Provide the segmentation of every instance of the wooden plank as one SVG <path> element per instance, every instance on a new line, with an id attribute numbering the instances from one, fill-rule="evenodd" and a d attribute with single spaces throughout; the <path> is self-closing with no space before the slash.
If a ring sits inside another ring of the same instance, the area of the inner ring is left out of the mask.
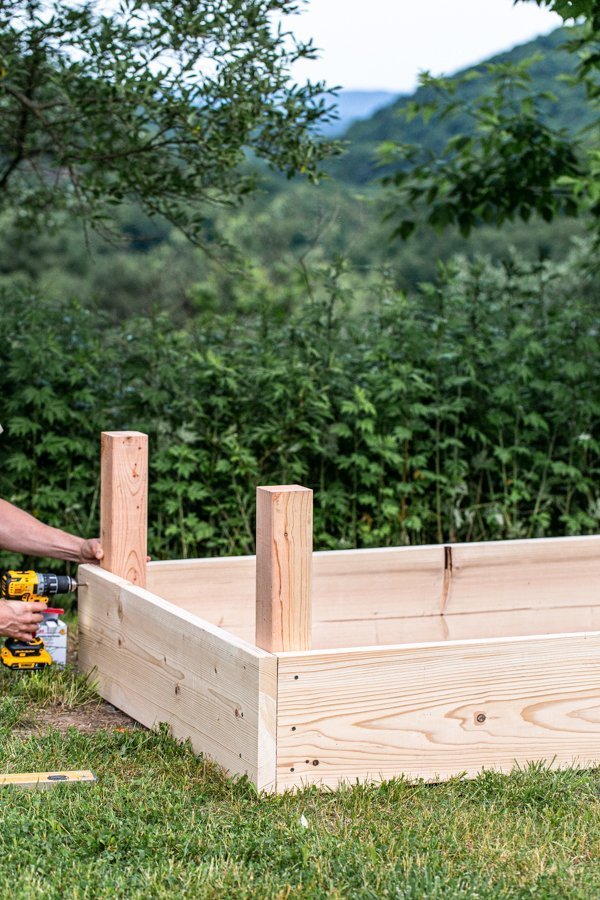
<path id="1" fill-rule="evenodd" d="M 166 721 L 177 739 L 190 739 L 195 751 L 205 753 L 233 773 L 245 773 L 260 789 L 273 786 L 275 770 L 276 658 L 228 634 L 215 626 L 120 578 L 91 566 L 79 568 L 79 666 L 84 673 L 95 669 L 101 696 L 149 728 Z"/>
<path id="2" fill-rule="evenodd" d="M 441 545 L 344 551 L 333 551 L 314 554 L 313 616 L 316 622 L 325 622 L 346 619 L 380 619 L 401 616 L 439 615 L 444 581 L 444 549 Z"/>
<path id="3" fill-rule="evenodd" d="M 600 606 L 583 606 L 566 608 L 556 607 L 542 611 L 525 609 L 501 610 L 461 614 L 381 619 L 356 619 L 313 623 L 313 649 L 337 648 L 438 641 L 551 634 L 600 630 Z"/>
<path id="4" fill-rule="evenodd" d="M 573 607 L 600 605 L 600 535 L 581 537 L 494 542 L 451 545 L 452 572 L 446 609 L 448 613 L 481 612 L 491 609 L 501 610 L 528 609 L 546 610 L 552 607 Z"/>
<path id="5" fill-rule="evenodd" d="M 416 616 L 439 613 L 439 596 L 442 589 L 444 554 L 440 546 L 340 551 L 313 552 L 313 596 L 312 600 L 313 640 L 321 633 L 321 623 L 332 623 L 331 634 L 340 621 L 390 619 L 399 615 Z M 255 624 L 256 556 L 150 562 L 147 566 L 148 588 L 160 596 L 234 633 L 249 635 Z"/>
<path id="6" fill-rule="evenodd" d="M 483 640 L 293 654 L 279 655 L 277 774 L 277 790 L 310 782 L 334 787 L 342 781 L 387 779 L 401 774 L 434 781 L 463 773 L 471 776 L 484 769 L 510 770 L 514 765 L 538 760 L 557 766 L 596 764 L 600 759 L 600 632 L 526 638 Z"/>
<path id="7" fill-rule="evenodd" d="M 151 562 L 147 566 L 147 589 L 185 610 L 192 612 L 216 625 L 237 634 L 240 626 L 249 631 L 251 642 L 254 643 L 256 578 L 256 556 L 246 556 Z"/>
<path id="8" fill-rule="evenodd" d="M 313 606 L 312 645 L 314 649 L 438 640 L 597 630 L 600 605 L 600 537 L 585 537 L 451 545 L 449 555 L 443 546 L 430 546 L 313 553 Z M 148 565 L 149 577 L 154 592 L 253 643 L 255 557 L 175 561 Z"/>
<path id="9" fill-rule="evenodd" d="M 312 516 L 313 490 L 296 485 L 257 487 L 256 626 L 256 645 L 267 650 L 301 650 L 310 649 L 312 616 Z"/>
<path id="10" fill-rule="evenodd" d="M 459 615 L 414 617 L 390 619 L 360 619 L 335 622 L 313 622 L 311 643 L 314 650 L 350 648 L 419 642 L 427 643 L 431 642 L 500 637 L 533 636 L 537 635 L 600 630 L 600 607 L 580 607 L 567 610 L 559 608 L 550 609 L 541 616 L 539 611 L 521 610 L 507 612 L 497 611 Z M 248 643 L 255 644 L 254 620 L 250 621 L 248 616 L 235 616 L 232 610 L 231 617 L 215 616 L 215 624 Z"/>
<path id="11" fill-rule="evenodd" d="M 313 553 L 313 618 L 323 621 L 345 618 L 389 618 L 394 616 L 437 615 L 441 614 L 448 548 L 450 553 L 452 597 L 446 597 L 445 612 L 477 611 L 481 598 L 480 586 L 484 577 L 485 608 L 514 608 L 514 589 L 531 592 L 530 607 L 584 605 L 600 601 L 600 536 L 590 536 L 463 544 L 417 546 Z M 179 596 L 193 604 L 195 596 L 211 594 L 219 604 L 230 597 L 234 586 L 241 599 L 253 597 L 255 556 L 159 562 L 150 564 L 156 590 L 169 590 L 169 583 L 176 584 Z M 545 583 L 540 593 L 536 593 L 541 579 Z"/>
<path id="12" fill-rule="evenodd" d="M 101 501 L 100 505 L 101 537 L 104 554 L 101 567 L 143 587 L 146 581 L 148 467 L 148 436 L 139 432 L 125 431 L 121 432 L 103 432 L 101 440 Z"/>

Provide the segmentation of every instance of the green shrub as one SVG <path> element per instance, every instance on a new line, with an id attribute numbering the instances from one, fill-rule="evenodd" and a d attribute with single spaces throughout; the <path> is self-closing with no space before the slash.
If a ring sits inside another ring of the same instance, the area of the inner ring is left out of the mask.
<path id="1" fill-rule="evenodd" d="M 100 430 L 139 429 L 150 434 L 150 551 L 155 558 L 254 552 L 254 493 L 256 484 L 299 482 L 315 489 L 315 546 L 325 548 L 586 533 L 597 530 L 600 516 L 598 422 L 600 414 L 600 357 L 598 353 L 597 280 L 589 266 L 590 250 L 582 245 L 567 263 L 530 265 L 516 260 L 501 266 L 458 259 L 412 297 L 398 294 L 382 283 L 369 311 L 349 316 L 335 271 L 314 293 L 317 298 L 287 316 L 267 305 L 242 320 L 214 314 L 177 327 L 165 314 L 116 325 L 74 302 L 50 303 L 16 289 L 1 297 L 2 354 L 0 420 L 7 431 L 0 439 L 0 495 L 26 508 L 44 520 L 84 535 L 97 532 Z"/>

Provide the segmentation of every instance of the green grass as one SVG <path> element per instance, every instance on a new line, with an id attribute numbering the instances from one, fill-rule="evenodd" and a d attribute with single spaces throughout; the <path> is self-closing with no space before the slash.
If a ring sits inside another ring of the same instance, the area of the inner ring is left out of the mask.
<path id="1" fill-rule="evenodd" d="M 174 742 L 165 731 L 115 731 L 84 735 L 72 729 L 66 736 L 53 729 L 41 736 L 18 736 L 14 729 L 26 707 L 30 717 L 35 706 L 90 701 L 90 684 L 67 672 L 50 688 L 50 678 L 1 678 L 2 724 L 0 743 L 4 771 L 90 768 L 99 776 L 96 785 L 59 785 L 40 793 L 5 787 L 0 792 L 0 884 L 18 886 L 18 898 L 195 897 L 520 898 L 589 898 L 600 894 L 600 771 L 554 773 L 540 766 L 506 776 L 488 773 L 472 781 L 457 780 L 434 786 L 393 781 L 379 786 L 356 786 L 329 793 L 309 789 L 295 796 L 260 797 L 245 779 L 230 781 L 214 764 L 195 756 L 187 745 Z"/>

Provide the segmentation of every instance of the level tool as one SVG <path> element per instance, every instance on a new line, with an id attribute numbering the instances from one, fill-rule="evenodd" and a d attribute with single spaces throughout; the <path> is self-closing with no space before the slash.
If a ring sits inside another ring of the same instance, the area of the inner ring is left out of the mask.
<path id="1" fill-rule="evenodd" d="M 30 773 L 0 774 L 0 786 L 15 785 L 25 787 L 48 787 L 57 784 L 72 783 L 95 782 L 97 779 L 93 772 L 86 770 L 75 770 L 71 771 L 54 771 Z"/>

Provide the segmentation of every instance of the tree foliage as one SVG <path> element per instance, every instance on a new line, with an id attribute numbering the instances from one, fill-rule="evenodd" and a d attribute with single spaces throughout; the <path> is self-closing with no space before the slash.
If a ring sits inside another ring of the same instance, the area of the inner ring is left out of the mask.
<path id="1" fill-rule="evenodd" d="M 600 521 L 600 447 L 598 443 L 600 363 L 597 351 L 597 277 L 590 272 L 590 251 L 582 246 L 569 264 L 526 264 L 516 258 L 504 266 L 461 260 L 441 270 L 439 279 L 406 296 L 383 282 L 372 293 L 369 309 L 359 316 L 349 316 L 342 271 L 327 271 L 319 297 L 284 316 L 258 293 L 247 317 L 214 315 L 193 319 L 183 329 L 164 314 L 114 324 L 71 301 L 41 304 L 35 294 L 14 291 L 0 296 L 0 329 L 10 337 L 0 354 L 0 391 L 4 432 L 0 440 L 0 494 L 53 523 L 80 533 L 93 533 L 98 523 L 99 431 L 131 428 L 149 432 L 151 445 L 150 546 L 155 559 L 253 552 L 255 485 L 299 482 L 315 489 L 315 542 L 321 549 L 596 532 Z"/>
<path id="2" fill-rule="evenodd" d="M 150 214 L 161 214 L 196 241 L 201 241 L 205 205 L 236 202 L 254 188 L 254 176 L 247 162 L 248 152 L 291 175 L 300 172 L 315 178 L 328 145 L 314 137 L 311 127 L 328 114 L 323 84 L 295 85 L 290 79 L 290 66 L 297 57 L 311 57 L 312 45 L 298 42 L 278 24 L 282 16 L 299 10 L 295 0 L 122 0 L 112 10 L 96 0 L 80 3 L 51 0 L 0 0 L 0 206 L 16 208 L 23 224 L 35 224 L 65 208 L 95 225 L 108 221 L 111 208 L 127 199 L 136 199 Z"/>
<path id="3" fill-rule="evenodd" d="M 532 91 L 529 70 L 535 58 L 516 64 L 488 64 L 483 71 L 471 70 L 458 79 L 433 78 L 428 72 L 421 79 L 429 94 L 421 101 L 405 108 L 405 117 L 422 116 L 426 122 L 433 117 L 449 120 L 469 114 L 473 127 L 453 133 L 440 152 L 424 152 L 422 147 L 389 143 L 381 146 L 382 160 L 396 163 L 395 172 L 383 179 L 391 190 L 387 216 L 395 222 L 394 234 L 406 239 L 422 221 L 440 230 L 455 224 L 465 236 L 480 223 L 500 224 L 519 217 L 526 222 L 534 213 L 549 221 L 559 215 L 574 216 L 586 211 L 600 224 L 600 152 L 598 144 L 598 110 L 600 59 L 600 15 L 598 2 L 559 0 L 536 0 L 569 20 L 583 17 L 585 21 L 572 29 L 568 49 L 579 57 L 571 83 L 583 86 L 595 116 L 593 125 L 576 136 L 548 124 L 541 108 L 554 97 L 547 91 Z M 460 86 L 485 74 L 491 79 L 479 96 L 465 108 L 458 96 Z"/>

